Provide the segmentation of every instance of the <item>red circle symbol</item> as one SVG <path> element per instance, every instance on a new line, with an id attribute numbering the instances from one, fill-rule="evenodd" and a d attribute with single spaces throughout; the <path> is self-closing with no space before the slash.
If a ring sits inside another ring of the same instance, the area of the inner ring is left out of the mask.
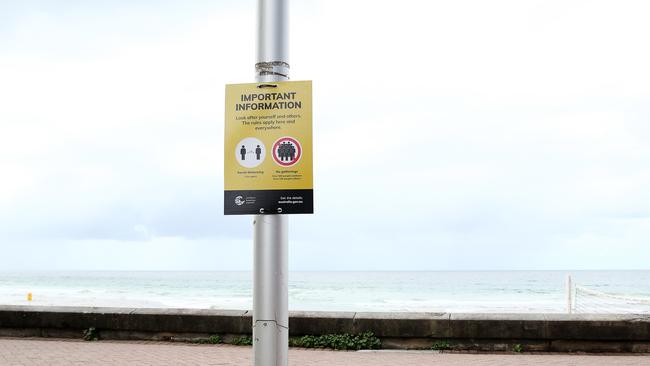
<path id="1" fill-rule="evenodd" d="M 291 137 L 282 137 L 275 142 L 273 146 L 273 158 L 276 163 L 281 166 L 286 167 L 293 166 L 300 160 L 302 151 L 300 143 L 295 139 Z"/>

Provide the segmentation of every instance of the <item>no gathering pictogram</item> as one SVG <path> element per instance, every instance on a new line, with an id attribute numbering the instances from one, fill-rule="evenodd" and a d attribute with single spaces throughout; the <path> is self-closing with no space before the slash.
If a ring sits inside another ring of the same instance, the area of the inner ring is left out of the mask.
<path id="1" fill-rule="evenodd" d="M 283 167 L 289 167 L 294 165 L 300 160 L 302 153 L 302 149 L 300 144 L 297 139 L 292 137 L 286 136 L 277 140 L 273 145 L 273 157 L 275 162 L 279 165 Z"/>

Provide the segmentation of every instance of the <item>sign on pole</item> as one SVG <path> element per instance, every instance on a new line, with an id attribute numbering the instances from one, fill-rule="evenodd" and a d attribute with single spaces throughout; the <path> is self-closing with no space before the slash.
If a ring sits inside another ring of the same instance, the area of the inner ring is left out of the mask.
<path id="1" fill-rule="evenodd" d="M 284 82 L 237 84 L 226 85 L 224 172 L 224 215 L 250 214 L 288 214 L 313 213 L 312 116 L 312 96 L 311 81 L 288 81 Z"/>

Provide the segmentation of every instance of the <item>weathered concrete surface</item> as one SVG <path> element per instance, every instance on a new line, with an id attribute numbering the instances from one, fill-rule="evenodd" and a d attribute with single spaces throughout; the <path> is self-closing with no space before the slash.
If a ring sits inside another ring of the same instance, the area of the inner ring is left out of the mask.
<path id="1" fill-rule="evenodd" d="M 515 345 L 520 345 L 527 351 L 642 352 L 650 352 L 650 316 L 620 315 L 515 314 L 479 314 L 320 312 L 291 312 L 289 324 L 291 336 L 343 333 L 359 333 L 370 331 L 382 339 L 385 348 L 430 348 L 435 341 L 446 341 L 452 349 L 494 351 L 511 351 Z M 251 311 L 216 310 L 65 307 L 0 306 L 0 336 L 24 336 L 80 338 L 83 330 L 92 327 L 98 329 L 103 339 L 151 340 L 189 340 L 207 337 L 212 334 L 220 334 L 227 339 L 235 335 L 251 334 Z"/>
<path id="2" fill-rule="evenodd" d="M 416 338 L 445 338 L 449 337 L 449 314 L 441 313 L 378 313 L 358 312 L 354 319 L 354 327 L 355 333 L 360 333 L 368 331 L 372 331 L 375 335 L 381 338 L 386 337 Z"/>
<path id="3" fill-rule="evenodd" d="M 74 329 L 81 330 L 93 327 L 98 329 L 149 332 L 200 333 L 229 333 L 244 334 L 249 333 L 253 322 L 249 311 L 218 310 L 174 309 L 144 309 L 120 308 L 65 307 L 1 306 L 0 311 L 0 328 L 41 329 Z"/>
<path id="4" fill-rule="evenodd" d="M 327 332 L 330 333 L 355 333 L 354 320 L 356 312 L 290 312 L 289 327 L 291 334 L 296 336 L 303 335 L 323 334 L 323 329 L 327 329 L 338 330 L 335 332 Z"/>
<path id="5" fill-rule="evenodd" d="M 589 315 L 581 314 L 574 315 L 564 314 L 450 314 L 450 338 L 474 338 L 479 335 L 484 339 L 498 339 L 511 338 L 516 339 L 561 340 L 627 341 L 650 341 L 650 316 L 628 315 L 596 314 Z"/>

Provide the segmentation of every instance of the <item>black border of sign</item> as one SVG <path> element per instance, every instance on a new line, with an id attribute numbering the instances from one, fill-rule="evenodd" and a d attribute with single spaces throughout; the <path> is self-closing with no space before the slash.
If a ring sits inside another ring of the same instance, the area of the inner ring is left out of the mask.
<path id="1" fill-rule="evenodd" d="M 224 215 L 276 214 L 313 214 L 313 189 L 296 189 L 292 190 L 224 190 Z M 241 196 L 240 205 L 235 203 L 238 196 Z M 301 199 L 296 199 L 301 196 Z"/>

